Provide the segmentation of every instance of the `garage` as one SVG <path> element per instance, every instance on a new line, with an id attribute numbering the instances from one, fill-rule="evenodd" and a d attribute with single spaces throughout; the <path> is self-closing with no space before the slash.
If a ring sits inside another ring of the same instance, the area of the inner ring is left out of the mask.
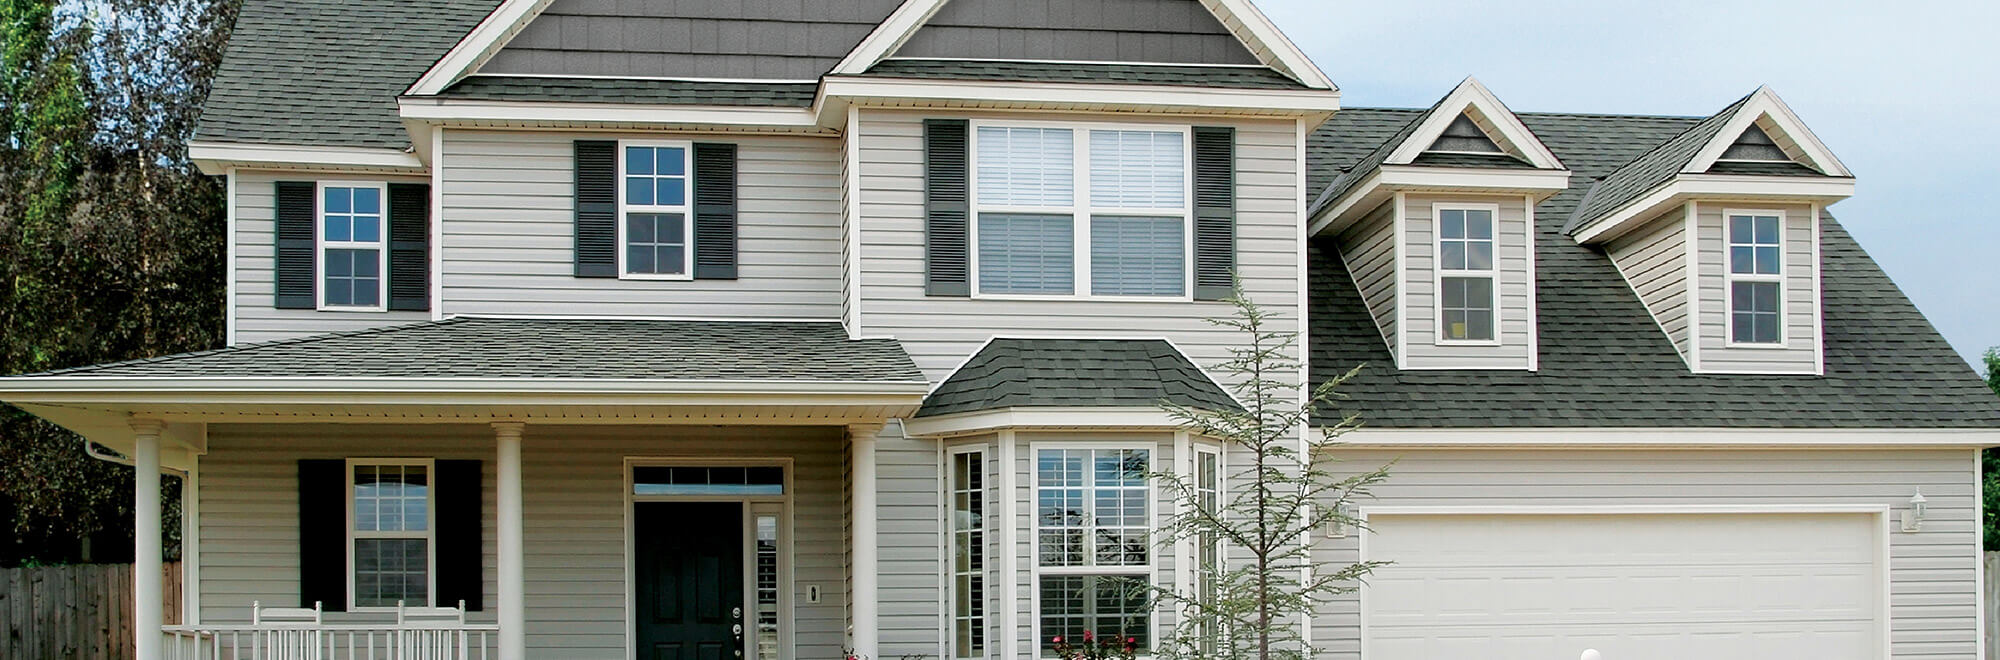
<path id="1" fill-rule="evenodd" d="M 1885 525 L 1876 513 L 1527 513 L 1516 514 L 1369 513 L 1363 549 L 1366 559 L 1395 562 L 1377 571 L 1362 591 L 1364 660 L 1569 660 L 1594 647 L 1605 660 L 1768 660 L 1775 657 L 1842 660 L 1884 657 Z"/>

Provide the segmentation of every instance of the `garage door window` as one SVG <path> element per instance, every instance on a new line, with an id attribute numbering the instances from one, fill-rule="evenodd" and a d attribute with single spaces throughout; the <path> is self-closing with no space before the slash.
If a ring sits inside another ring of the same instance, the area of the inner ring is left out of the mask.
<path id="1" fill-rule="evenodd" d="M 1151 451 L 1144 449 L 1041 449 L 1036 452 L 1036 500 L 1037 612 L 1043 654 L 1051 653 L 1052 640 L 1058 637 L 1080 639 L 1084 632 L 1132 638 L 1141 651 L 1150 648 L 1151 611 L 1148 586 L 1153 570 L 1151 544 L 1152 496 L 1147 477 L 1151 470 Z"/>

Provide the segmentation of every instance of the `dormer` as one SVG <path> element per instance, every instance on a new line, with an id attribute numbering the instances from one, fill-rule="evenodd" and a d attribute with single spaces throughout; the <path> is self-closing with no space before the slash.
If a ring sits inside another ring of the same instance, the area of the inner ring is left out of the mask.
<path id="1" fill-rule="evenodd" d="M 1568 186 L 1569 172 L 1527 127 L 1479 82 L 1469 78 L 1437 104 L 1415 116 L 1383 144 L 1336 180 L 1314 206 L 1311 234 L 1335 237 L 1346 264 L 1400 369 L 1492 369 L 1533 370 L 1538 368 L 1534 263 L 1535 206 Z"/>
<path id="2" fill-rule="evenodd" d="M 1820 222 L 1824 207 L 1853 194 L 1853 176 L 1769 88 L 1761 88 L 1593 184 L 1564 230 L 1580 243 L 1602 248 L 1611 258 L 1695 373 L 1824 374 L 1820 284 Z"/>

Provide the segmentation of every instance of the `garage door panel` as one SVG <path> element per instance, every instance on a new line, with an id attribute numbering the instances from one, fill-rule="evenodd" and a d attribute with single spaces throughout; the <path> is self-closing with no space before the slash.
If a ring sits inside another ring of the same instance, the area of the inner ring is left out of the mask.
<path id="1" fill-rule="evenodd" d="M 1369 660 L 1568 658 L 1593 647 L 1618 660 L 1642 658 L 1720 660 L 1807 657 L 1829 660 L 1871 657 L 1877 648 L 1880 569 L 1876 564 L 1876 517 L 1864 514 L 1733 514 L 1725 515 L 1406 515 L 1374 517 L 1367 541 L 1369 559 L 1395 562 L 1377 571 L 1363 593 Z"/>

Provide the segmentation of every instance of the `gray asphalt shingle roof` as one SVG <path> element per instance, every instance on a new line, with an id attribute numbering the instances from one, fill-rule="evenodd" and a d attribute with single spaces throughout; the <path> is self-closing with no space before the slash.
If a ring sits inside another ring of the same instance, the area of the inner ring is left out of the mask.
<path id="1" fill-rule="evenodd" d="M 1722 128 L 1752 96 L 1747 95 L 1715 114 L 1700 120 L 1678 134 L 1657 144 L 1654 148 L 1609 173 L 1600 175 L 1581 200 L 1575 204 L 1565 228 L 1565 233 L 1572 233 L 1637 199 L 1666 183 L 1687 166 L 1701 149 L 1716 137 Z"/>
<path id="2" fill-rule="evenodd" d="M 1190 407 L 1213 409 L 1240 409 L 1240 405 L 1188 358 L 1163 340 L 1053 339 L 994 338 L 934 390 L 915 416 L 924 417 L 1015 407 L 1158 407 L 1164 400 Z"/>
<path id="3" fill-rule="evenodd" d="M 1341 390 L 1350 397 L 1319 420 L 1330 424 L 1343 409 L 1360 414 L 1368 426 L 1406 428 L 1551 427 L 1756 427 L 1845 428 L 2000 427 L 2000 402 L 1833 217 L 1825 217 L 1822 237 L 1826 376 L 1694 375 L 1606 255 L 1566 236 L 1563 225 L 1585 191 L 1579 184 L 1538 207 L 1536 231 L 1540 371 L 1399 370 L 1330 239 L 1315 239 L 1309 247 L 1311 369 L 1316 383 L 1365 362 L 1368 366 Z M 1702 123 L 1703 118 L 1522 113 L 1522 120 L 1583 181 L 1606 175 Z M 1320 181 L 1380 142 L 1384 127 L 1417 114 L 1412 110 L 1347 109 L 1312 138 L 1311 168 Z"/>
<path id="4" fill-rule="evenodd" d="M 873 77 L 1041 82 L 1116 83 L 1254 89 L 1310 89 L 1273 69 L 1262 67 L 1184 65 L 1143 65 L 1108 63 L 1040 62 L 920 59 L 891 59 L 880 62 L 864 74 Z"/>
<path id="5" fill-rule="evenodd" d="M 546 101 L 683 105 L 810 107 L 818 90 L 816 83 L 776 83 L 616 79 L 598 78 L 556 78 L 536 76 L 504 76 L 479 75 L 466 78 L 438 94 L 440 98 L 512 101 Z"/>
<path id="6" fill-rule="evenodd" d="M 645 379 L 804 381 L 927 382 L 900 344 L 892 339 L 851 340 L 839 322 L 503 319 L 462 317 L 362 331 L 330 334 L 28 375 L 32 377 L 244 377 L 311 378 L 334 377 Z"/>

